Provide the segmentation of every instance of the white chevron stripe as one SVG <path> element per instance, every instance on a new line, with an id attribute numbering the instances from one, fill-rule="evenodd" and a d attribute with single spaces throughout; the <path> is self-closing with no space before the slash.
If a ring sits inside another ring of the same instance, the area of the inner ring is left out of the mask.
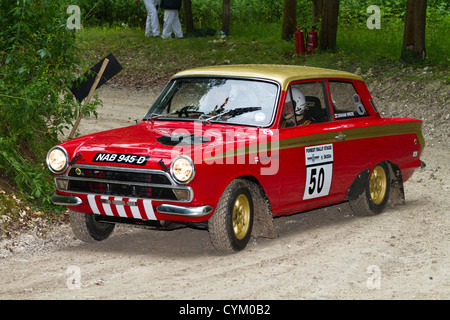
<path id="1" fill-rule="evenodd" d="M 144 208 L 145 211 L 149 220 L 157 220 L 155 215 L 153 209 L 152 205 L 151 200 L 143 200 Z"/>
<path id="2" fill-rule="evenodd" d="M 103 207 L 104 210 L 106 215 L 110 216 L 114 216 L 114 215 L 111 209 L 111 205 L 107 203 L 102 203 Z M 101 200 L 102 199 L 108 200 L 110 198 L 107 196 L 101 196 Z"/>
<path id="3" fill-rule="evenodd" d="M 139 208 L 138 206 L 130 206 L 131 211 L 134 218 L 138 219 L 142 219 L 142 217 L 140 213 Z M 136 202 L 137 204 L 137 199 L 135 198 L 129 198 L 128 202 Z"/>
<path id="4" fill-rule="evenodd" d="M 141 212 L 142 209 L 145 213 L 149 220 L 158 220 L 154 212 L 151 200 L 142 200 L 143 206 L 133 205 L 129 206 L 134 219 L 143 219 Z M 101 214 L 97 205 L 96 196 L 90 193 L 87 197 L 90 207 L 93 213 L 97 214 Z M 101 196 L 100 198 L 108 201 L 101 202 L 106 215 L 110 216 L 114 216 L 111 206 L 112 205 L 106 202 L 109 202 L 109 198 L 108 196 Z M 120 217 L 128 217 L 125 210 L 125 204 L 119 204 L 115 206 Z M 138 203 L 138 198 L 129 198 L 127 202 L 132 203 Z M 123 201 L 123 197 L 115 197 L 113 201 Z"/>
<path id="5" fill-rule="evenodd" d="M 116 205 L 117 210 L 120 217 L 127 217 L 125 210 L 124 205 Z M 122 197 L 115 197 L 114 201 L 122 201 Z"/>
<path id="6" fill-rule="evenodd" d="M 97 206 L 95 199 L 95 195 L 89 194 L 88 197 L 88 202 L 93 213 L 96 214 L 100 214 L 100 212 Z"/>

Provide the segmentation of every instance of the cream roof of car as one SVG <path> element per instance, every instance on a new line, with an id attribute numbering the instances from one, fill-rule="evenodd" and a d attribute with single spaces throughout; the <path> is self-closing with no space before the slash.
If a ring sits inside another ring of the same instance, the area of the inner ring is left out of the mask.
<path id="1" fill-rule="evenodd" d="M 291 65 L 280 65 L 250 64 L 248 65 L 225 65 L 205 67 L 196 68 L 182 71 L 174 75 L 174 77 L 185 76 L 223 76 L 236 77 L 257 78 L 274 80 L 280 83 L 284 91 L 291 81 L 312 79 L 331 78 L 362 80 L 361 76 L 347 72 L 329 69 Z"/>

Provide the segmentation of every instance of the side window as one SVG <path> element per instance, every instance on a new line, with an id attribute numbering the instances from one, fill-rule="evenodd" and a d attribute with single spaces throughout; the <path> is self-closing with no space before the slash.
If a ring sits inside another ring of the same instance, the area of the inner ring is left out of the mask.
<path id="1" fill-rule="evenodd" d="M 280 127 L 284 128 L 315 123 L 327 122 L 329 119 L 328 106 L 326 96 L 326 87 L 324 82 L 305 82 L 303 83 L 294 84 L 289 87 L 286 97 Z"/>
<path id="2" fill-rule="evenodd" d="M 336 120 L 345 119 L 368 116 L 368 112 L 367 111 L 362 103 L 360 98 L 351 82 L 333 81 L 329 82 L 330 87 L 330 91 Z"/>

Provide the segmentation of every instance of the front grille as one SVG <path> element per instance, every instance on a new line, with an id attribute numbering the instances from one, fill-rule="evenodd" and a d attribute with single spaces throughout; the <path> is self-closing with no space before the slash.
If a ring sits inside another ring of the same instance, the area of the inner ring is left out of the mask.
<path id="1" fill-rule="evenodd" d="M 168 177 L 164 172 L 159 173 L 154 171 L 148 172 L 145 171 L 141 172 L 117 171 L 117 169 L 108 170 L 96 168 L 96 169 L 91 168 L 87 168 L 73 167 L 69 172 L 68 176 L 73 177 L 96 178 L 119 181 L 130 182 L 150 183 L 167 185 L 171 185 L 171 182 Z"/>
<path id="2" fill-rule="evenodd" d="M 168 173 L 160 170 L 138 169 L 116 167 L 98 166 L 76 165 L 69 169 L 67 174 L 55 178 L 56 185 L 59 191 L 87 194 L 94 194 L 138 198 L 173 201 L 180 201 L 187 202 L 192 200 L 193 196 L 191 187 L 177 185 L 172 179 Z"/>

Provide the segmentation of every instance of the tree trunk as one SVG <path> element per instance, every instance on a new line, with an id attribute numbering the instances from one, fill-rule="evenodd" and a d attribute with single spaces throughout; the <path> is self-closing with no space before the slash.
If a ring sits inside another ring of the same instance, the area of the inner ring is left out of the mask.
<path id="1" fill-rule="evenodd" d="M 408 0 L 407 2 L 405 20 L 405 25 L 403 39 L 401 59 L 408 62 L 416 60 L 424 60 L 426 56 L 425 43 L 426 12 L 427 6 L 427 0 Z"/>
<path id="2" fill-rule="evenodd" d="M 231 12 L 231 0 L 223 0 L 222 19 L 222 30 L 228 37 L 230 34 Z"/>
<path id="3" fill-rule="evenodd" d="M 296 17 L 296 11 L 297 1 L 295 0 L 284 0 L 284 13 L 283 17 L 282 34 L 282 39 L 287 41 L 292 39 L 295 31 L 296 31 L 297 20 Z"/>
<path id="4" fill-rule="evenodd" d="M 184 18 L 186 33 L 189 33 L 194 31 L 194 25 L 192 13 L 191 0 L 183 0 Z"/>
<path id="5" fill-rule="evenodd" d="M 323 9 L 322 20 L 319 39 L 319 46 L 321 50 L 335 50 L 336 46 L 337 28 L 338 24 L 339 4 L 339 0 L 323 0 Z"/>
<path id="6" fill-rule="evenodd" d="M 322 18 L 323 8 L 323 4 L 324 0 L 312 0 L 312 25 L 314 25 L 319 24 Z"/>

